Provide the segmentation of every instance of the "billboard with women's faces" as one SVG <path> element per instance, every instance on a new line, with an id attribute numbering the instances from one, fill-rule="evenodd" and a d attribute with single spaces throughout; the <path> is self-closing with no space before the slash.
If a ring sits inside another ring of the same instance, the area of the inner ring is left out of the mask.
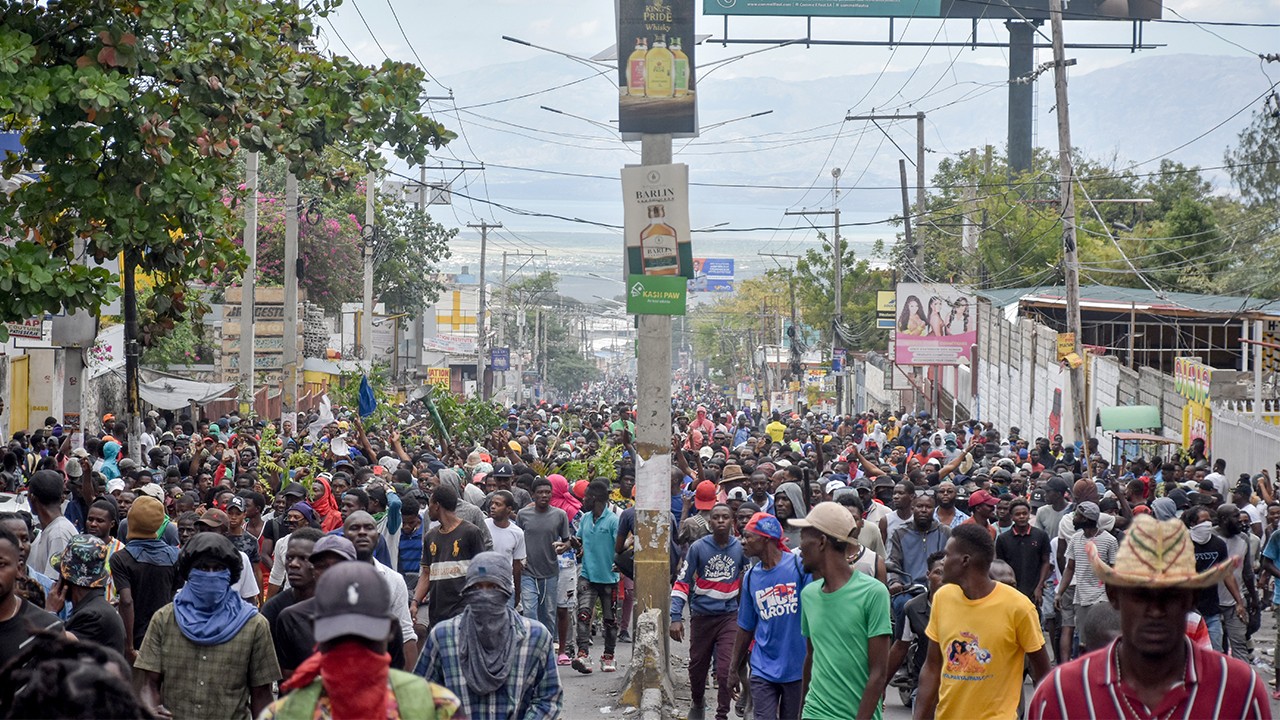
<path id="1" fill-rule="evenodd" d="M 971 351 L 977 339 L 977 306 L 973 295 L 963 288 L 942 284 L 904 283 L 896 287 L 896 311 L 894 352 L 895 362 L 900 365 L 958 365 L 971 361 Z"/>

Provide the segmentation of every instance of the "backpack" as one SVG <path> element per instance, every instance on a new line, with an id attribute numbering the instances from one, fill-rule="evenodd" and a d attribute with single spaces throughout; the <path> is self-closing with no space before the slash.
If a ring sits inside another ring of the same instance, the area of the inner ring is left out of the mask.
<path id="1" fill-rule="evenodd" d="M 435 720 L 437 716 L 435 703 L 430 684 L 416 675 L 392 668 L 389 675 L 389 682 L 394 693 L 401 717 L 414 720 Z M 318 678 L 310 684 L 287 695 L 275 714 L 276 720 L 312 720 L 323 689 L 323 681 Z"/>

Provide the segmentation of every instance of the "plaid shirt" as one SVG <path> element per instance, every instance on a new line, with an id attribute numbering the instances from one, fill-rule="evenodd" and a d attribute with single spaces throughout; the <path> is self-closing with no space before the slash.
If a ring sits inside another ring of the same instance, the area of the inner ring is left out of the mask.
<path id="1" fill-rule="evenodd" d="M 431 631 L 414 672 L 430 682 L 445 686 L 461 699 L 461 716 L 472 718 L 520 718 L 524 720 L 554 720 L 562 716 L 563 695 L 555 663 L 551 634 L 541 623 L 517 616 L 516 635 L 516 658 L 504 687 L 488 695 L 477 695 L 469 690 L 463 671 L 459 643 L 459 630 L 463 615 L 442 622 Z"/>

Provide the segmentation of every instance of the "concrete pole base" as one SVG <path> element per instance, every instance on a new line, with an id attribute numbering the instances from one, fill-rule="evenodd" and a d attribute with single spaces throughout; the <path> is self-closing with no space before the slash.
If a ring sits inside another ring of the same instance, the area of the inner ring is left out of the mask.
<path id="1" fill-rule="evenodd" d="M 664 625 L 661 610 L 650 609 L 643 612 L 637 619 L 632 648 L 632 659 L 619 698 L 620 704 L 640 708 L 644 719 L 662 718 L 663 708 L 674 706 L 674 692 L 668 672 Z"/>

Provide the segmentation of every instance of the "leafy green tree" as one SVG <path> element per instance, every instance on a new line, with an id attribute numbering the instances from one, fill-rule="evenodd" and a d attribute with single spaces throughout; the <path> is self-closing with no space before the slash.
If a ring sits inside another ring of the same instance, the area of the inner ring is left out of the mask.
<path id="1" fill-rule="evenodd" d="M 329 187 L 319 177 L 302 181 L 298 189 L 308 208 L 299 246 L 305 274 L 302 286 L 308 290 L 308 298 L 333 312 L 343 303 L 362 300 L 362 275 L 351 270 L 363 266 L 361 233 L 365 220 L 365 176 L 359 164 L 345 150 L 334 148 L 322 154 L 327 177 L 358 178 L 348 187 Z M 442 286 L 433 279 L 439 261 L 449 256 L 449 243 L 458 231 L 434 222 L 428 213 L 401 199 L 378 194 L 375 199 L 375 223 L 378 228 L 374 253 L 374 295 L 393 314 L 404 313 L 415 317 L 438 298 Z M 286 163 L 278 162 L 265 167 L 260 176 L 260 190 L 278 199 L 283 197 L 287 170 Z M 337 220 L 342 231 L 324 233 L 323 237 L 307 238 L 308 227 Z M 269 274 L 270 281 L 281 282 L 279 270 Z M 282 258 L 282 243 L 273 257 Z"/>
<path id="2" fill-rule="evenodd" d="M 582 353 L 576 320 L 589 311 L 579 301 L 558 294 L 559 275 L 550 271 L 542 271 L 537 274 L 509 282 L 495 292 L 495 298 L 502 308 L 495 316 L 495 322 L 501 324 L 504 336 L 515 352 L 526 351 L 533 347 L 533 330 L 540 321 L 545 335 L 545 350 L 541 349 L 533 364 L 536 369 L 544 368 L 547 385 L 566 395 L 580 389 L 582 383 L 596 380 L 600 374 L 593 358 Z M 535 317 L 541 311 L 541 321 Z"/>
<path id="3" fill-rule="evenodd" d="M 733 380 L 750 377 L 754 369 L 754 356 L 762 344 L 777 344 L 779 336 L 777 325 L 765 318 L 789 315 L 789 277 L 784 271 L 772 270 L 763 275 L 738 281 L 734 291 L 708 304 L 702 304 L 691 309 L 688 319 L 694 355 L 698 360 L 707 363 L 713 377 L 718 379 Z"/>
<path id="4" fill-rule="evenodd" d="M 1039 149 L 1031 172 L 1011 177 L 1001 156 L 993 154 L 990 164 L 968 156 L 941 160 L 924 213 L 912 222 L 917 251 L 913 258 L 902 237 L 893 251 L 894 265 L 908 277 L 914 269 L 925 279 L 982 288 L 999 288 L 1061 284 L 1062 234 L 1057 168 L 1048 154 Z M 1076 154 L 1076 222 L 1082 283 L 1141 287 L 1151 284 L 1164 290 L 1214 291 L 1215 278 L 1231 263 L 1231 240 L 1222 232 L 1221 218 L 1234 202 L 1214 195 L 1212 185 L 1198 169 L 1165 159 L 1157 172 L 1143 179 L 1131 171 L 1117 168 L 1117 161 L 1101 162 Z M 1131 202 L 1149 197 L 1151 203 Z"/>
<path id="5" fill-rule="evenodd" d="M 877 291 L 893 289 L 892 277 L 888 272 L 873 268 L 867 259 L 859 259 L 846 241 L 841 238 L 841 308 L 846 346 L 858 350 L 882 349 L 888 341 L 887 331 L 876 330 Z M 811 248 L 797 262 L 794 278 L 799 305 L 805 323 L 820 330 L 826 344 L 833 338 L 835 314 L 834 275 L 832 268 L 832 258 L 829 252 Z M 825 247 L 831 243 L 824 233 L 818 234 Z"/>
<path id="6" fill-rule="evenodd" d="M 378 211 L 380 227 L 380 240 L 375 254 L 374 277 L 374 290 L 378 299 L 385 303 L 390 313 L 405 313 L 415 317 L 426 308 L 438 300 L 442 285 L 432 278 L 438 263 L 450 255 L 449 243 L 458 233 L 458 228 L 448 228 L 434 221 L 428 213 L 406 203 L 395 202 L 382 204 Z"/>
<path id="7" fill-rule="evenodd" d="M 1280 298 L 1280 112 L 1265 108 L 1256 112 L 1250 125 L 1239 134 L 1236 146 L 1226 152 L 1228 172 L 1241 196 L 1243 207 L 1225 213 L 1229 217 L 1235 261 L 1218 280 L 1227 292 L 1265 298 Z"/>
<path id="8" fill-rule="evenodd" d="M 144 348 L 141 356 L 142 364 L 152 368 L 188 367 L 198 364 L 214 362 L 211 338 L 206 335 L 206 327 L 197 314 L 198 306 L 211 301 L 216 294 L 207 289 L 189 288 L 189 292 L 197 295 L 197 302 L 188 306 L 185 316 L 169 331 L 152 338 L 146 333 L 157 326 L 155 318 L 147 316 L 153 303 L 152 295 L 157 291 L 153 286 L 139 291 L 139 305 L 143 308 L 140 314 L 140 327 L 144 329 L 140 341 Z"/>
<path id="9" fill-rule="evenodd" d="M 329 14 L 339 2 L 192 3 L 176 0 L 38 3 L 0 0 L 0 115 L 9 129 L 20 131 L 25 151 L 0 161 L 0 176 L 34 175 L 34 179 L 0 199 L 0 219 L 17 242 L 0 245 L 0 320 L 18 320 L 41 312 L 83 308 L 95 314 L 113 293 L 111 272 L 81 266 L 81 256 L 101 261 L 121 255 L 155 280 L 158 292 L 151 296 L 157 334 L 170 329 L 187 311 L 186 283 L 236 275 L 244 257 L 234 241 L 240 229 L 239 213 L 221 199 L 240 180 L 234 155 L 241 149 L 261 151 L 267 159 L 286 158 L 293 173 L 307 178 L 323 168 L 321 153 L 331 145 L 342 145 L 365 167 L 381 163 L 376 147 L 385 147 L 413 164 L 424 162 L 429 148 L 447 143 L 454 135 L 419 111 L 424 72 L 411 65 L 387 61 L 377 68 L 364 67 L 347 58 L 323 56 L 310 46 L 316 18 Z"/>
<path id="10" fill-rule="evenodd" d="M 1277 104 L 1277 110 L 1267 107 L 1255 112 L 1251 123 L 1239 134 L 1236 147 L 1226 150 L 1225 159 L 1229 173 L 1247 206 L 1280 206 L 1280 101 L 1273 95 L 1270 102 Z"/>

